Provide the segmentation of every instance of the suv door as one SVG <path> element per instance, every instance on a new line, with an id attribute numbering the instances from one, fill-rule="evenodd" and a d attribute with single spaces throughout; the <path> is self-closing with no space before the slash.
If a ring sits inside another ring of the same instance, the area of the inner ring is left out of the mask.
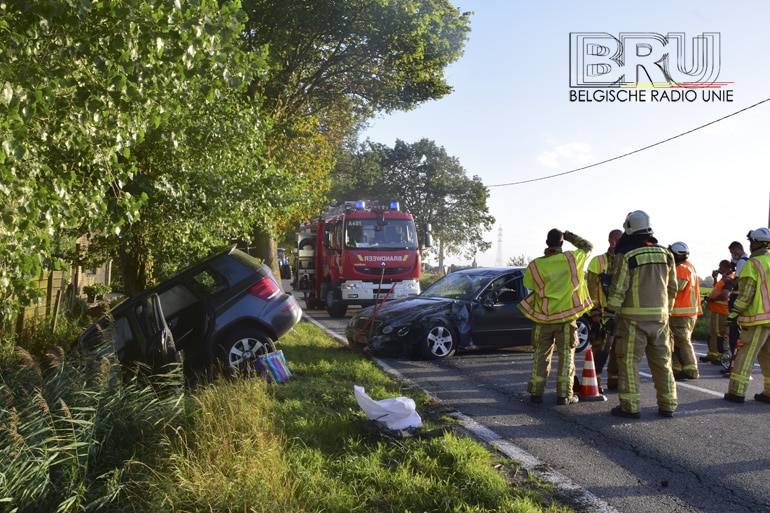
<path id="1" fill-rule="evenodd" d="M 158 372 L 167 364 L 181 361 L 180 355 L 176 348 L 172 333 L 164 318 L 159 296 L 155 294 L 151 294 L 135 307 L 135 315 L 144 336 L 145 345 L 142 349 L 143 362 L 150 366 L 153 372 Z"/>

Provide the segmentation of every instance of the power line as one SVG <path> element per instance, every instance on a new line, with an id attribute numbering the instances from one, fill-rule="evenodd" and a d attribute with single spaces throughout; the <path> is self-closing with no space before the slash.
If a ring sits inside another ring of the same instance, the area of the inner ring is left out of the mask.
<path id="1" fill-rule="evenodd" d="M 488 185 L 489 188 L 524 184 L 539 181 L 550 179 L 578 172 L 602 165 L 646 150 L 671 141 L 712 125 L 749 110 L 769 101 L 770 97 L 720 118 L 679 134 L 638 149 L 626 153 L 609 159 L 571 170 L 547 176 L 520 181 L 501 184 Z"/>

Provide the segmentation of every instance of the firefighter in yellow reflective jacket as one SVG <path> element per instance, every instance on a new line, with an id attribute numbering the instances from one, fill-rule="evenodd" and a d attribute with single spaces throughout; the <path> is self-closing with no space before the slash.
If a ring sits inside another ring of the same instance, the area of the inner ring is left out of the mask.
<path id="1" fill-rule="evenodd" d="M 557 376 L 557 404 L 564 405 L 578 403 L 578 396 L 573 393 L 573 382 L 575 374 L 574 352 L 578 343 L 577 319 L 592 306 L 584 279 L 585 263 L 592 249 L 592 244 L 571 232 L 553 229 L 548 232 L 545 254 L 531 262 L 524 273 L 523 285 L 533 291 L 518 305 L 524 315 L 535 322 L 531 338 L 535 350 L 533 366 L 528 387 L 532 402 L 541 403 L 550 369 L 554 348 L 558 354 L 559 362 Z M 571 251 L 562 251 L 564 239 L 579 248 Z"/>
<path id="2" fill-rule="evenodd" d="M 737 322 L 741 327 L 741 335 L 731 373 L 728 391 L 724 396 L 725 400 L 742 403 L 750 380 L 754 360 L 758 358 L 764 380 L 763 393 L 755 394 L 754 399 L 761 402 L 770 403 L 770 229 L 760 228 L 748 233 L 751 254 L 740 273 L 738 285 L 738 296 L 728 316 L 731 322 Z"/>
<path id="3" fill-rule="evenodd" d="M 667 248 L 673 253 L 676 265 L 677 291 L 674 305 L 669 318 L 669 329 L 671 338 L 672 366 L 675 380 L 697 379 L 699 376 L 698 365 L 691 338 L 698 316 L 702 315 L 699 281 L 696 270 L 689 260 L 689 247 L 683 242 L 675 242 Z"/>
<path id="4" fill-rule="evenodd" d="M 635 211 L 628 214 L 624 223 L 625 232 L 616 249 L 614 271 L 606 310 L 610 318 L 607 324 L 613 326 L 616 317 L 615 344 L 619 375 L 618 389 L 620 405 L 610 410 L 613 415 L 628 418 L 640 418 L 639 366 L 645 354 L 654 380 L 659 416 L 672 417 L 677 405 L 677 399 L 671 363 L 671 354 L 668 332 L 668 322 L 677 290 L 677 281 L 673 254 L 667 249 L 658 245 L 649 222 L 649 217 L 644 211 Z"/>
<path id="5" fill-rule="evenodd" d="M 615 358 L 615 351 L 612 343 L 613 337 L 609 336 L 601 326 L 601 322 L 607 302 L 607 296 L 612 276 L 612 266 L 614 259 L 616 245 L 624 231 L 615 229 L 609 232 L 608 239 L 609 246 L 606 253 L 594 256 L 589 262 L 586 275 L 586 281 L 589 293 L 593 303 L 590 313 L 591 321 L 590 341 L 593 354 L 599 392 L 603 393 L 601 382 L 601 375 L 606 363 L 607 365 L 607 387 L 612 390 L 617 389 L 617 366 Z"/>

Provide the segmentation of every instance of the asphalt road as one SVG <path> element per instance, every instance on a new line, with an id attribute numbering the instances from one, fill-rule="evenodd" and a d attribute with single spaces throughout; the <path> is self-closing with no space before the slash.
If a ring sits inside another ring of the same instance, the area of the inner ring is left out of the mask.
<path id="1" fill-rule="evenodd" d="M 762 377 L 756 365 L 746 404 L 734 404 L 722 400 L 728 381 L 718 372 L 721 367 L 701 363 L 701 379 L 677 383 L 679 406 L 674 418 L 658 418 L 653 385 L 646 364 L 642 368 L 642 418 L 638 420 L 619 419 L 610 415 L 608 410 L 618 404 L 617 393 L 607 392 L 607 401 L 583 401 L 576 405 L 556 406 L 555 375 L 550 376 L 543 404 L 532 404 L 525 390 L 533 359 L 530 352 L 517 349 L 467 353 L 437 361 L 417 361 L 382 358 L 383 363 L 436 398 L 535 458 L 546 468 L 564 476 L 622 513 L 770 512 L 770 406 L 750 399 L 761 390 Z M 324 310 L 305 312 L 333 334 L 343 335 L 350 313 L 343 319 L 330 319 Z M 576 358 L 578 373 L 582 375 L 585 356 L 579 353 Z M 705 344 L 696 342 L 696 352 L 704 354 Z"/>

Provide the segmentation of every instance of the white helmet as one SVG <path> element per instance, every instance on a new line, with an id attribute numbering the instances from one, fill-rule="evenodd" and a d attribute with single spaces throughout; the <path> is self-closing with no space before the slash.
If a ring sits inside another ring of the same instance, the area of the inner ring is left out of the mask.
<path id="1" fill-rule="evenodd" d="M 679 241 L 674 243 L 669 246 L 669 250 L 674 254 L 679 256 L 688 257 L 689 255 L 689 249 L 687 245 L 683 242 Z"/>
<path id="2" fill-rule="evenodd" d="M 747 236 L 750 241 L 755 241 L 769 243 L 770 241 L 770 229 L 762 227 L 754 230 L 750 231 Z"/>
<path id="3" fill-rule="evenodd" d="M 652 234 L 653 230 L 650 226 L 650 220 L 648 214 L 641 210 L 637 210 L 629 213 L 627 216 L 623 225 L 626 235 L 637 234 Z"/>

